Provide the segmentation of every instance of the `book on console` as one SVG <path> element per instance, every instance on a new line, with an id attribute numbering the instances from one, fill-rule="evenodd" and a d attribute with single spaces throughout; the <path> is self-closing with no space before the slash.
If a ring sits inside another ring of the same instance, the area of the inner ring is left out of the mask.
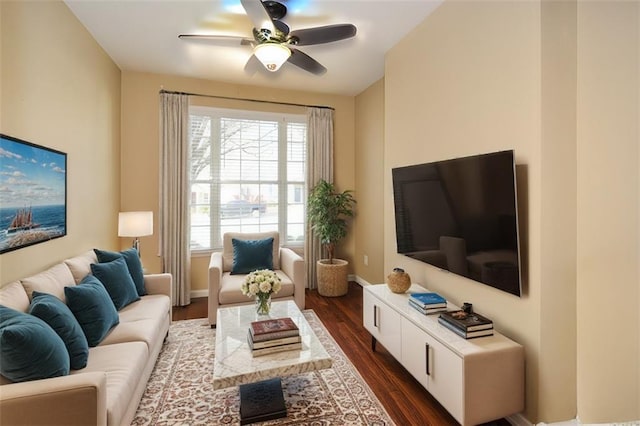
<path id="1" fill-rule="evenodd" d="M 461 330 L 466 332 L 484 330 L 493 329 L 493 324 L 491 320 L 477 313 L 468 313 L 462 310 L 458 310 L 454 311 L 442 312 L 439 318 L 451 325 L 456 327 Z"/>
<path id="2" fill-rule="evenodd" d="M 428 315 L 442 312 L 446 311 L 446 306 L 442 307 L 429 307 L 425 308 L 421 305 L 419 305 L 412 300 L 410 298 L 409 302 L 409 306 L 410 306 L 423 314 Z"/>
<path id="3" fill-rule="evenodd" d="M 287 344 L 296 343 L 301 342 L 301 338 L 299 335 L 295 336 L 287 337 L 256 342 L 254 341 L 250 331 L 249 330 L 247 338 L 249 346 L 252 350 L 255 349 L 259 349 Z"/>
<path id="4" fill-rule="evenodd" d="M 432 292 L 424 292 L 422 293 L 413 293 L 409 295 L 409 300 L 413 302 L 417 305 L 425 308 L 430 307 L 434 308 L 437 307 L 446 307 L 447 302 L 445 298 L 436 293 Z"/>
<path id="5" fill-rule="evenodd" d="M 252 354 L 254 357 L 272 354 L 282 352 L 302 349 L 302 345 L 301 341 L 296 343 L 293 343 L 280 345 L 269 347 L 258 349 L 253 349 Z"/>
<path id="6" fill-rule="evenodd" d="M 440 324 L 441 324 L 445 327 L 459 336 L 468 339 L 483 337 L 489 336 L 493 335 L 493 328 L 481 330 L 473 331 L 465 331 L 443 319 L 441 316 L 438 320 Z"/>
<path id="7" fill-rule="evenodd" d="M 249 330 L 251 334 L 253 342 L 278 339 L 287 337 L 298 336 L 299 334 L 299 329 L 293 320 L 288 317 L 280 318 L 257 321 L 252 322 L 250 325 Z"/>

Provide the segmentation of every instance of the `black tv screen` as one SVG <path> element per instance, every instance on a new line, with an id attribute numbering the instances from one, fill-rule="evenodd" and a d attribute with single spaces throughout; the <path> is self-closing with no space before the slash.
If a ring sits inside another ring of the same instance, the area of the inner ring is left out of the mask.
<path id="1" fill-rule="evenodd" d="M 521 296 L 521 283 L 514 153 L 511 150 L 396 168 L 392 171 L 396 229 L 397 251 L 402 254 L 518 296 Z"/>

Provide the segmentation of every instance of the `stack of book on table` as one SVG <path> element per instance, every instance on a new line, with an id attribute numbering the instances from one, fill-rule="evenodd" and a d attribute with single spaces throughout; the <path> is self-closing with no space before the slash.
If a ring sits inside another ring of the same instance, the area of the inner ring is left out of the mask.
<path id="1" fill-rule="evenodd" d="M 409 297 L 409 305 L 420 312 L 426 315 L 446 311 L 447 303 L 446 299 L 436 293 L 430 292 L 424 293 L 412 293 Z"/>
<path id="2" fill-rule="evenodd" d="M 476 313 L 469 313 L 462 310 L 458 310 L 441 313 L 438 320 L 440 324 L 446 327 L 463 338 L 468 339 L 493 335 L 493 322 L 487 318 Z"/>
<path id="3" fill-rule="evenodd" d="M 258 356 L 291 350 L 299 350 L 302 346 L 298 327 L 290 317 L 278 318 L 251 322 L 248 332 L 248 344 L 252 351 L 253 356 Z"/>

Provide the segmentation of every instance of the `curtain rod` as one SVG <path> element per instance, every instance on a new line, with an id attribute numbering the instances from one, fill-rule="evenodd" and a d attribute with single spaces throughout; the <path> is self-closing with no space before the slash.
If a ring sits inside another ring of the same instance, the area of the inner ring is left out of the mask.
<path id="1" fill-rule="evenodd" d="M 335 108 L 327 106 L 313 105 L 293 103 L 273 101 L 262 100 L 245 98 L 239 98 L 223 96 L 215 95 L 209 95 L 194 93 L 174 91 L 170 91 L 162 89 L 161 88 L 160 93 L 175 94 L 193 96 L 215 98 L 219 99 L 232 100 L 244 101 L 260 103 L 264 103 L 284 105 L 288 106 L 309 107 L 325 109 L 335 110 Z"/>

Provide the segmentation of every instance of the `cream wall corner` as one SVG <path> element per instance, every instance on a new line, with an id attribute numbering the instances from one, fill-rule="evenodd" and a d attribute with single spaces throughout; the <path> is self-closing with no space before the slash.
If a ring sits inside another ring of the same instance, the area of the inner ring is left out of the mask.
<path id="1" fill-rule="evenodd" d="M 577 256 L 578 288 L 577 295 L 578 341 L 578 417 L 585 423 L 640 421 L 640 313 L 637 302 L 640 298 L 640 110 L 640 2 L 578 2 L 578 93 L 577 116 L 578 146 L 577 152 L 578 166 L 577 216 L 578 248 Z M 612 308 L 613 314 L 607 315 L 607 308 Z"/>
<path id="2" fill-rule="evenodd" d="M 67 153 L 67 236 L 0 255 L 0 284 L 29 275 L 59 261 L 95 247 L 115 248 L 117 243 L 117 215 L 120 193 L 120 71 L 70 11 L 63 2 L 11 2 L 1 1 L 0 6 L 0 107 L 1 113 L 0 132 Z"/>
<path id="3" fill-rule="evenodd" d="M 384 282 L 384 238 L 383 227 L 384 221 L 383 196 L 384 172 L 384 79 L 380 79 L 357 96 L 355 100 L 356 120 L 355 166 L 356 178 L 355 194 L 358 201 L 356 208 L 357 214 L 354 222 L 355 246 L 355 256 L 353 260 L 353 270 L 357 276 L 371 283 L 379 283 Z"/>

